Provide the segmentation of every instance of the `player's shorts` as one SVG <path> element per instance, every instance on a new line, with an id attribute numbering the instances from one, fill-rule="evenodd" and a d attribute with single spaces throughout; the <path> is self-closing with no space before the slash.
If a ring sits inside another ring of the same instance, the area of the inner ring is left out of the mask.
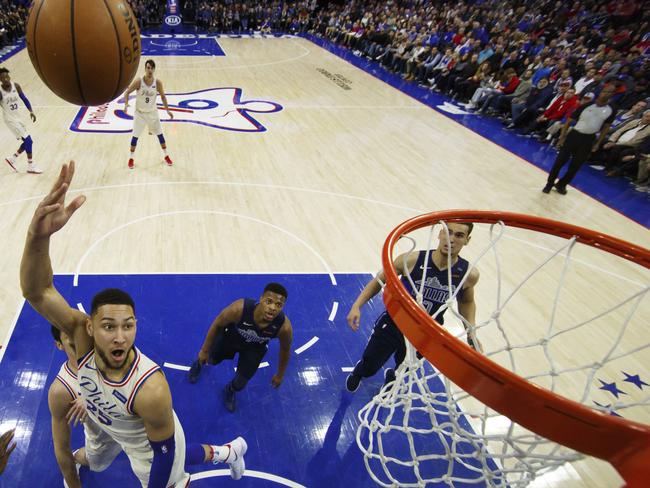
<path id="1" fill-rule="evenodd" d="M 136 109 L 134 113 L 133 137 L 139 137 L 146 126 L 153 135 L 160 135 L 163 133 L 158 111 L 154 110 L 150 112 L 142 112 Z"/>
<path id="2" fill-rule="evenodd" d="M 267 344 L 249 344 L 242 341 L 234 325 L 223 329 L 219 329 L 211 348 L 208 360 L 210 364 L 217 364 L 226 359 L 233 359 L 235 354 L 239 354 L 237 366 L 237 372 L 241 374 L 246 378 L 250 380 L 254 375 L 258 369 L 261 362 L 268 350 Z"/>
<path id="3" fill-rule="evenodd" d="M 139 480 L 143 488 L 147 487 L 153 460 L 153 451 L 147 439 L 144 439 L 142 443 L 122 446 L 98 426 L 93 420 L 84 423 L 85 438 L 85 450 L 91 471 L 103 471 L 110 465 L 118 454 L 123 450 L 128 457 L 133 471 Z M 179 488 L 184 488 L 189 485 L 190 475 L 185 470 L 185 449 L 186 451 L 184 431 L 174 411 L 175 433 L 175 456 L 169 480 L 168 487 Z"/>
<path id="4" fill-rule="evenodd" d="M 21 121 L 16 119 L 10 120 L 4 119 L 7 126 L 17 139 L 23 139 L 28 138 L 29 134 L 25 126 Z"/>

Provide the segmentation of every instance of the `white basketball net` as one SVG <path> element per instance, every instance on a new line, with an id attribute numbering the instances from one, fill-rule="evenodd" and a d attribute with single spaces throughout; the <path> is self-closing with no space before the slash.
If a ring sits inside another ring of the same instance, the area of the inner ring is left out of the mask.
<path id="1" fill-rule="evenodd" d="M 576 238 L 566 240 L 535 233 L 542 239 L 561 241 L 560 246 L 550 250 L 536 243 L 528 258 L 532 265 L 529 270 L 516 269 L 523 278 L 514 283 L 502 272 L 509 257 L 498 252 L 505 235 L 506 225 L 475 226 L 473 240 L 490 240 L 488 244 L 470 264 L 470 271 L 481 262 L 481 278 L 476 289 L 487 286 L 495 309 L 490 314 L 477 298 L 477 324 L 474 328 L 464 320 L 454 306 L 454 300 L 469 273 L 444 307 L 435 314 L 434 319 L 445 310 L 446 327 L 461 341 L 468 340 L 465 328 L 448 326 L 452 317 L 463 323 L 472 337 L 482 341 L 484 355 L 530 381 L 571 399 L 607 413 L 616 413 L 633 420 L 649 423 L 650 387 L 628 383 L 627 393 L 615 396 L 599 387 L 602 380 L 632 367 L 641 368 L 650 363 L 647 329 L 649 310 L 650 275 L 642 267 L 640 279 L 623 279 L 633 290 L 616 297 L 616 304 L 601 303 L 597 295 L 595 304 L 586 304 L 590 317 L 565 316 L 563 309 L 573 311 L 570 272 L 581 259 L 573 256 L 575 249 L 588 247 L 576 244 Z M 368 472 L 376 483 L 384 487 L 462 486 L 518 487 L 528 485 L 533 479 L 562 465 L 583 458 L 582 454 L 536 435 L 478 401 L 439 373 L 426 359 L 419 359 L 407 340 L 407 357 L 396 372 L 396 382 L 385 387 L 358 412 L 357 443 L 362 451 Z M 550 301 L 537 315 L 517 309 L 517 294 L 529 295 L 525 300 L 535 302 L 540 289 L 529 287 L 541 276 L 544 280 L 553 279 L 555 288 L 548 293 Z M 588 355 L 566 353 L 584 342 Z M 606 340 L 592 347 L 588 338 L 604 333 Z M 434 228 L 432 224 L 426 249 L 434 249 Z M 486 268 L 497 283 L 493 286 L 486 285 Z M 415 251 L 415 239 L 402 235 L 412 243 L 409 252 Z M 612 259 L 618 259 L 600 251 L 592 251 Z M 515 237 L 510 241 L 518 245 L 523 241 Z M 505 318 L 513 306 L 511 322 Z M 596 281 L 603 281 L 592 268 Z M 535 361 L 524 361 L 524 356 L 531 356 Z M 448 237 L 447 225 L 440 223 Z M 612 280 L 622 279 L 610 273 Z M 650 384 L 650 373 L 644 379 Z M 410 277 L 412 289 L 417 289 Z"/>

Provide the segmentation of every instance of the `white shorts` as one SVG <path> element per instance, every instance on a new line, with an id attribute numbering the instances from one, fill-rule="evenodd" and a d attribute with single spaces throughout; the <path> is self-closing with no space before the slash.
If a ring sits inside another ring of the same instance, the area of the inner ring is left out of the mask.
<path id="1" fill-rule="evenodd" d="M 85 450 L 91 471 L 103 471 L 110 465 L 118 454 L 123 450 L 128 457 L 133 471 L 140 481 L 143 488 L 147 487 L 153 459 L 153 452 L 147 439 L 138 446 L 132 445 L 123 447 L 104 431 L 94 422 L 84 422 L 85 440 Z M 175 456 L 167 487 L 184 488 L 189 484 L 190 476 L 185 470 L 185 444 L 184 431 L 174 411 L 175 433 Z"/>
<path id="2" fill-rule="evenodd" d="M 16 119 L 10 120 L 4 119 L 7 126 L 17 139 L 26 139 L 29 135 L 24 124 L 20 121 Z"/>
<path id="3" fill-rule="evenodd" d="M 143 131 L 146 126 L 152 134 L 157 135 L 161 135 L 163 132 L 157 109 L 150 112 L 142 112 L 135 109 L 134 118 L 133 131 L 132 133 L 133 137 L 139 137 Z"/>

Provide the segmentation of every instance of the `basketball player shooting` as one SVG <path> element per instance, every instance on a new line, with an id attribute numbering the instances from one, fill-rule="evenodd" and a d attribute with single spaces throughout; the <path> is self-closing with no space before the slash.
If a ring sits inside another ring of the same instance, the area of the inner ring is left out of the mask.
<path id="1" fill-rule="evenodd" d="M 440 230 L 438 247 L 429 253 L 427 263 L 425 250 L 398 256 L 393 263 L 404 284 L 415 299 L 424 279 L 422 305 L 432 317 L 447 301 L 460 284 L 469 268 L 469 263 L 458 255 L 471 238 L 473 223 L 448 223 L 449 240 L 444 229 Z M 360 360 L 346 380 L 346 388 L 352 392 L 357 390 L 362 379 L 374 375 L 394 354 L 396 369 L 403 361 L 407 352 L 403 335 L 385 310 L 375 322 L 374 329 Z M 480 351 L 481 347 L 472 330 L 475 325 L 476 307 L 474 297 L 474 288 L 479 278 L 478 268 L 473 268 L 456 297 L 458 302 L 458 311 L 464 320 L 463 324 L 468 333 L 467 340 L 470 346 Z M 348 324 L 353 331 L 357 331 L 360 323 L 361 307 L 381 291 L 381 283 L 385 282 L 385 275 L 381 271 L 375 279 L 371 280 L 364 288 L 355 301 L 347 317 Z M 385 372 L 385 385 L 395 380 L 395 370 L 389 367 Z M 452 285 L 449 286 L 447 265 L 449 256 L 451 260 L 451 271 Z M 440 324 L 444 324 L 444 312 L 437 315 L 436 319 Z M 415 285 L 415 291 L 405 276 L 409 274 Z"/>
<path id="2" fill-rule="evenodd" d="M 134 169 L 135 165 L 134 160 L 134 155 L 139 138 L 146 125 L 150 132 L 157 136 L 164 155 L 164 161 L 168 166 L 172 166 L 173 162 L 167 153 L 167 148 L 158 112 L 157 99 L 159 93 L 163 103 L 163 107 L 171 119 L 173 119 L 173 114 L 169 108 L 162 82 L 158 79 L 154 78 L 154 74 L 156 66 L 153 60 L 150 59 L 145 62 L 145 75 L 141 78 L 134 80 L 127 90 L 124 95 L 124 111 L 126 114 L 129 104 L 129 96 L 132 92 L 136 91 L 136 104 L 133 119 L 134 120 L 128 165 L 129 169 Z"/>
<path id="3" fill-rule="evenodd" d="M 32 156 L 33 141 L 26 128 L 19 116 L 19 98 L 23 102 L 25 106 L 29 111 L 32 122 L 36 122 L 36 117 L 29 101 L 18 83 L 12 82 L 10 77 L 9 72 L 6 68 L 0 68 L 0 105 L 3 111 L 4 120 L 7 126 L 17 139 L 23 141 L 16 152 L 5 160 L 12 169 L 17 172 L 16 164 L 18 158 L 22 152 L 26 152 L 28 161 L 27 168 L 27 173 L 34 174 L 39 174 L 43 172 L 33 163 Z"/>
<path id="4" fill-rule="evenodd" d="M 122 449 L 128 457 L 133 470 L 143 487 L 154 488 L 185 487 L 191 477 L 184 470 L 186 452 L 183 429 L 173 409 L 169 386 L 159 367 L 134 346 L 136 331 L 135 303 L 125 291 L 114 289 L 104 290 L 93 297 L 90 316 L 72 308 L 53 285 L 53 274 L 49 253 L 50 237 L 64 226 L 85 201 L 85 196 L 79 196 L 66 206 L 65 197 L 74 176 L 74 161 L 63 166 L 53 187 L 37 208 L 29 227 L 20 270 L 20 278 L 23 294 L 35 310 L 53 325 L 72 339 L 78 366 L 78 382 L 89 415 L 106 436 L 99 446 L 86 446 L 85 455 L 98 464 L 108 466 Z M 248 447 L 243 438 L 239 437 L 224 446 L 204 446 L 197 444 L 187 446 L 188 457 L 203 459 L 208 449 L 213 462 L 228 463 L 232 479 L 242 478 L 245 468 L 244 455 Z"/>

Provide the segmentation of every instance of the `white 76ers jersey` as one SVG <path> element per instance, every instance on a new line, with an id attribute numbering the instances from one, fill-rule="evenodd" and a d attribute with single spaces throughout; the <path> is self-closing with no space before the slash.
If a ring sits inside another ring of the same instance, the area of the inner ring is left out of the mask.
<path id="1" fill-rule="evenodd" d="M 7 121 L 17 120 L 19 112 L 19 105 L 20 99 L 14 83 L 12 81 L 11 87 L 7 92 L 0 86 L 0 91 L 2 95 L 2 99 L 0 105 L 3 109 L 4 119 Z"/>
<path id="2" fill-rule="evenodd" d="M 90 351 L 87 355 L 80 359 L 78 370 L 78 380 L 81 393 L 86 401 L 86 405 L 88 413 L 98 425 L 126 450 L 133 449 L 141 449 L 150 450 L 150 445 L 146 433 L 143 420 L 133 411 L 133 405 L 137 392 L 145 381 L 152 375 L 160 371 L 160 367 L 141 353 L 138 349 L 134 348 L 135 355 L 132 366 L 121 382 L 114 382 L 106 379 L 96 367 L 94 350 Z"/>
<path id="3" fill-rule="evenodd" d="M 56 377 L 63 385 L 71 396 L 71 400 L 75 400 L 79 394 L 80 395 L 77 376 L 69 367 L 67 361 L 62 364 L 62 365 Z"/>
<path id="4" fill-rule="evenodd" d="M 151 112 L 157 109 L 156 101 L 157 95 L 157 83 L 154 77 L 151 85 L 147 85 L 143 77 L 141 80 L 140 87 L 137 91 L 136 100 L 136 109 L 141 112 Z"/>

